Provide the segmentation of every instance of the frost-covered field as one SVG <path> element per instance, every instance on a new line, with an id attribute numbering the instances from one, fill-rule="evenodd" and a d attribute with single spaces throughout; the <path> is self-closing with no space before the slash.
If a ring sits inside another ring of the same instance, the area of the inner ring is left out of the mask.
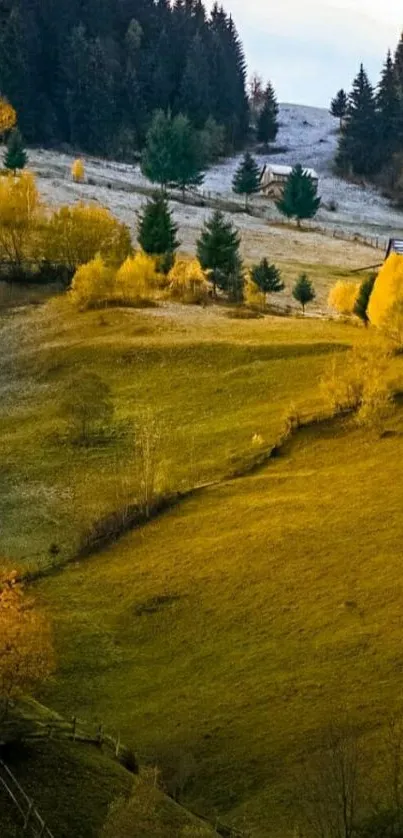
<path id="1" fill-rule="evenodd" d="M 317 221 L 321 226 L 385 238 L 403 231 L 403 214 L 395 210 L 372 188 L 346 183 L 332 174 L 332 164 L 337 144 L 338 122 L 323 109 L 284 104 L 280 109 L 281 126 L 276 146 L 288 149 L 271 157 L 261 155 L 257 161 L 262 165 L 270 159 L 277 163 L 291 165 L 300 162 L 304 165 L 316 169 L 319 175 L 319 189 L 324 205 L 318 213 Z M 81 185 L 71 182 L 70 170 L 73 156 L 50 151 L 30 150 L 30 166 L 38 173 L 41 192 L 50 204 L 71 203 L 78 200 L 94 200 L 106 205 L 135 231 L 136 227 L 136 214 L 146 198 L 135 189 L 150 185 L 142 176 L 138 166 L 86 158 L 87 183 Z M 243 233 L 244 257 L 252 259 L 266 253 L 273 258 L 349 266 L 367 264 L 377 260 L 376 253 L 354 243 L 330 239 L 317 233 L 303 234 L 294 229 L 278 228 L 267 223 L 279 217 L 273 202 L 259 196 L 255 201 L 264 210 L 267 221 L 244 214 L 237 214 L 234 221 Z M 200 227 L 211 211 L 206 208 L 187 206 L 173 200 L 172 206 L 180 231 L 183 250 L 192 250 Z M 207 171 L 202 190 L 236 200 L 231 190 L 232 179 L 240 157 L 234 157 Z M 331 199 L 338 205 L 335 213 L 324 208 Z"/>

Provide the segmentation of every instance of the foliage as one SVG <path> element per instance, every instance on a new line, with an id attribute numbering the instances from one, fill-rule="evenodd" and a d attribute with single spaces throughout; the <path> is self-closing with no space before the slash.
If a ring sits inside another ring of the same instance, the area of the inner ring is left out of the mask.
<path id="1" fill-rule="evenodd" d="M 286 181 L 282 197 L 276 204 L 280 212 L 287 217 L 291 218 L 295 217 L 299 226 L 302 219 L 312 218 L 316 215 L 321 203 L 321 199 L 317 195 L 317 186 L 309 174 L 304 170 L 299 163 L 293 169 Z"/>
<path id="2" fill-rule="evenodd" d="M 278 132 L 279 126 L 277 118 L 279 111 L 277 100 L 273 86 L 269 83 L 264 93 L 263 104 L 257 122 L 257 140 L 265 145 L 275 140 Z"/>
<path id="3" fill-rule="evenodd" d="M 390 356 L 388 349 L 381 344 L 369 342 L 353 349 L 349 354 L 347 362 L 334 359 L 328 373 L 322 381 L 323 392 L 332 410 L 336 413 L 347 411 L 355 411 L 357 423 L 364 427 L 381 430 L 384 420 L 389 415 L 391 399 L 391 389 L 387 379 L 387 373 Z"/>
<path id="4" fill-rule="evenodd" d="M 144 252 L 153 256 L 164 257 L 166 258 L 161 260 L 161 269 L 167 268 L 167 273 L 171 267 L 175 251 L 179 248 L 179 243 L 177 239 L 177 226 L 174 222 L 172 216 L 166 197 L 161 193 L 156 193 L 151 200 L 147 201 L 146 206 L 139 215 L 138 230 L 138 241 Z"/>
<path id="5" fill-rule="evenodd" d="M 81 158 L 77 158 L 72 165 L 71 171 L 72 179 L 77 183 L 82 183 L 85 178 L 85 168 L 83 160 Z"/>
<path id="6" fill-rule="evenodd" d="M 90 261 L 98 254 L 112 264 L 119 264 L 131 253 L 131 242 L 130 233 L 127 226 L 115 219 L 108 209 L 94 204 L 80 204 L 69 206 L 63 206 L 52 215 L 46 230 L 47 243 L 46 254 L 48 261 L 66 265 L 73 269 Z"/>
<path id="7" fill-rule="evenodd" d="M 360 70 L 353 84 L 353 88 L 349 98 L 349 102 L 343 131 L 340 138 L 336 162 L 339 169 L 345 173 L 351 172 L 357 175 L 370 175 L 375 172 L 379 164 L 379 152 L 378 123 L 375 94 L 362 64 Z"/>
<path id="8" fill-rule="evenodd" d="M 209 272 L 213 286 L 215 296 L 217 287 L 229 293 L 236 298 L 239 293 L 241 266 L 239 250 L 240 246 L 240 237 L 238 232 L 233 226 L 231 222 L 226 220 L 222 212 L 217 209 L 205 223 L 197 243 L 197 257 L 203 269 Z"/>
<path id="9" fill-rule="evenodd" d="M 187 117 L 180 114 L 173 120 L 173 170 L 172 185 L 179 188 L 184 192 L 187 187 L 202 185 L 204 178 L 204 172 L 203 145 L 200 141 L 200 136 L 195 130 Z"/>
<path id="10" fill-rule="evenodd" d="M 340 280 L 331 288 L 328 299 L 328 305 L 338 313 L 344 315 L 351 315 L 355 313 L 355 309 L 360 291 L 360 286 L 355 282 L 344 280 Z"/>
<path id="11" fill-rule="evenodd" d="M 6 714 L 10 700 L 16 697 L 46 680 L 54 669 L 54 659 L 50 628 L 45 616 L 35 606 L 33 601 L 25 597 L 22 585 L 18 583 L 16 572 L 9 573 L 3 568 L 0 575 L 0 717 Z"/>
<path id="12" fill-rule="evenodd" d="M 169 283 L 169 293 L 171 297 L 185 303 L 204 304 L 208 301 L 210 286 L 207 276 L 197 259 L 190 260 L 177 260 L 170 271 L 167 278 Z"/>
<path id="13" fill-rule="evenodd" d="M 104 430 L 110 426 L 114 415 L 114 408 L 109 385 L 95 373 L 85 372 L 73 377 L 68 381 L 62 402 L 63 416 L 67 422 L 73 441 L 88 446 L 92 440 L 103 434 Z"/>
<path id="14" fill-rule="evenodd" d="M 10 131 L 15 127 L 17 120 L 17 115 L 15 110 L 12 106 L 7 100 L 0 96 L 0 135 L 4 135 L 6 132 Z"/>
<path id="15" fill-rule="evenodd" d="M 395 303 L 403 297 L 403 257 L 396 253 L 392 252 L 386 260 L 377 275 L 369 301 L 368 308 L 368 317 L 372 325 L 379 326 L 383 326 L 387 318 L 389 311 Z"/>
<path id="16" fill-rule="evenodd" d="M 106 265 L 101 256 L 99 255 L 90 261 L 78 267 L 72 281 L 69 297 L 71 301 L 79 310 L 83 311 L 92 308 L 106 306 L 113 297 L 114 281 L 114 272 L 112 268 Z"/>
<path id="17" fill-rule="evenodd" d="M 251 272 L 247 272 L 244 289 L 244 299 L 246 304 L 252 308 L 260 308 L 264 309 L 266 300 L 266 295 L 260 288 L 253 279 Z"/>
<path id="18" fill-rule="evenodd" d="M 251 271 L 251 276 L 253 281 L 264 294 L 277 293 L 283 291 L 285 287 L 281 277 L 281 271 L 273 264 L 269 264 L 267 258 L 263 258 L 260 263 L 252 266 Z"/>
<path id="19" fill-rule="evenodd" d="M 16 271 L 20 270 L 25 259 L 35 258 L 42 247 L 39 235 L 39 229 L 44 220 L 42 208 L 34 176 L 26 170 L 17 176 L 10 174 L 0 177 L 0 258 L 9 261 L 12 268 Z"/>
<path id="20" fill-rule="evenodd" d="M 158 283 L 158 277 L 155 260 L 147 254 L 141 251 L 137 251 L 134 257 L 128 257 L 120 267 L 115 276 L 111 293 L 111 299 L 122 304 L 131 305 L 150 299 L 152 296 Z"/>
<path id="21" fill-rule="evenodd" d="M 360 286 L 354 308 L 354 314 L 356 315 L 367 325 L 369 319 L 368 316 L 368 307 L 369 303 L 376 279 L 376 273 L 373 273 L 363 280 Z"/>
<path id="22" fill-rule="evenodd" d="M 224 127 L 211 117 L 209 117 L 203 128 L 199 133 L 199 139 L 202 157 L 206 164 L 213 163 L 220 159 L 224 153 L 225 145 L 225 131 Z"/>
<path id="23" fill-rule="evenodd" d="M 152 182 L 160 184 L 164 190 L 168 185 L 184 189 L 189 186 L 202 184 L 203 179 L 203 146 L 198 135 L 187 117 L 180 114 L 173 118 L 170 112 L 156 111 L 146 138 L 146 143 L 142 156 L 141 166 L 143 174 Z"/>
<path id="24" fill-rule="evenodd" d="M 303 273 L 298 277 L 293 289 L 293 296 L 295 300 L 301 304 L 303 312 L 305 314 L 305 306 L 314 300 L 316 296 L 312 283 L 307 274 Z"/>
<path id="25" fill-rule="evenodd" d="M 249 197 L 259 191 L 260 181 L 260 170 L 256 161 L 249 152 L 246 152 L 233 178 L 233 190 L 236 194 L 245 196 L 245 206 L 247 207 Z"/>
<path id="26" fill-rule="evenodd" d="M 4 167 L 14 172 L 24 169 L 27 163 L 28 159 L 27 153 L 26 153 L 20 131 L 15 127 L 10 133 L 7 143 L 7 149 L 4 158 Z"/>
<path id="27" fill-rule="evenodd" d="M 332 116 L 340 119 L 340 128 L 347 113 L 348 101 L 348 97 L 344 89 L 340 89 L 332 100 L 330 107 L 330 112 Z"/>
<path id="28" fill-rule="evenodd" d="M 403 811 L 399 808 L 388 808 L 384 807 L 379 810 L 372 813 L 359 823 L 356 831 L 358 838 L 402 838 L 403 834 Z"/>

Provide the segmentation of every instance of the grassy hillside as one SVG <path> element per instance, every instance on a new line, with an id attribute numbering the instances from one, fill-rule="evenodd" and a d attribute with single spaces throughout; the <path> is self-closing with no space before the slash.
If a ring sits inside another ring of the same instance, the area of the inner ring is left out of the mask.
<path id="1" fill-rule="evenodd" d="M 302 431 L 263 470 L 237 480 L 224 479 L 275 442 L 292 402 L 313 413 L 322 405 L 318 382 L 331 356 L 362 340 L 365 330 L 335 322 L 267 317 L 250 321 L 229 319 L 225 309 L 198 310 L 173 306 L 149 311 L 112 311 L 73 316 L 63 301 L 55 300 L 38 310 L 16 314 L 3 324 L 1 465 L 2 552 L 27 565 L 47 563 L 50 543 L 62 546 L 57 561 L 72 555 L 83 528 L 122 500 L 122 486 L 134 493 L 131 433 L 129 423 L 143 407 L 151 407 L 162 417 L 165 429 L 163 455 L 166 485 L 178 489 L 208 480 L 223 480 L 88 560 L 80 561 L 35 585 L 35 592 L 53 619 L 59 667 L 54 680 L 42 693 L 41 699 L 64 714 L 104 723 L 145 759 L 158 762 L 169 785 L 182 773 L 186 800 L 196 809 L 249 825 L 256 837 L 292 833 L 303 760 L 321 742 L 331 719 L 343 710 L 359 728 L 375 728 L 386 707 L 400 707 L 400 561 L 402 493 L 400 463 L 403 452 L 402 417 L 398 409 L 384 438 L 374 438 L 348 422 L 335 422 Z M 62 398 L 72 371 L 92 369 L 109 382 L 115 399 L 117 431 L 110 442 L 87 448 L 74 447 L 63 434 Z M 397 357 L 392 375 L 401 378 L 403 360 Z"/>

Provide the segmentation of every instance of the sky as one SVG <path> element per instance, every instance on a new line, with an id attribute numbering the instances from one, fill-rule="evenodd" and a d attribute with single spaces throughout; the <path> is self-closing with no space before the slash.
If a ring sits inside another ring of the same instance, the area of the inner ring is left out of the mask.
<path id="1" fill-rule="evenodd" d="M 403 28 L 403 4 L 400 0 L 310 0 L 223 0 L 224 7 L 233 17 L 244 45 L 250 71 L 256 71 L 274 84 L 279 101 L 326 107 L 334 93 L 342 87 L 349 90 L 362 60 L 373 84 L 378 82 L 383 62 L 388 48 L 394 50 Z M 213 6 L 212 0 L 207 5 Z"/>

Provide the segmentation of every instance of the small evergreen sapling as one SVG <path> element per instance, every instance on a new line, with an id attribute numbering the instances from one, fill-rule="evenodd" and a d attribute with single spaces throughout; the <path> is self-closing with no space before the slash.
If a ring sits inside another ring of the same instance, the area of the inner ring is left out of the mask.
<path id="1" fill-rule="evenodd" d="M 337 93 L 335 97 L 331 100 L 330 111 L 331 115 L 339 119 L 340 121 L 340 130 L 343 124 L 343 120 L 346 116 L 348 104 L 348 97 L 344 89 L 340 89 Z"/>
<path id="2" fill-rule="evenodd" d="M 306 273 L 302 273 L 298 278 L 293 289 L 293 296 L 295 300 L 301 304 L 304 315 L 305 313 L 305 306 L 314 300 L 316 296 L 312 283 Z"/>
<path id="3" fill-rule="evenodd" d="M 8 170 L 15 171 L 24 169 L 27 163 L 28 159 L 24 146 L 21 134 L 18 128 L 14 128 L 11 132 L 8 139 L 6 152 L 4 158 L 4 165 Z"/>
<path id="4" fill-rule="evenodd" d="M 249 152 L 246 152 L 237 170 L 233 179 L 233 190 L 236 194 L 245 196 L 245 207 L 247 209 L 249 197 L 259 191 L 260 181 L 260 170 L 256 161 Z"/>
<path id="5" fill-rule="evenodd" d="M 376 279 L 376 273 L 373 273 L 362 281 L 354 307 L 354 314 L 360 318 L 367 327 L 369 320 L 367 311 L 369 302 L 374 286 Z"/>
<path id="6" fill-rule="evenodd" d="M 309 174 L 304 170 L 299 163 L 293 169 L 286 181 L 282 198 L 275 204 L 282 214 L 289 218 L 296 218 L 299 227 L 301 220 L 312 218 L 316 215 L 321 203 L 321 199 L 317 194 L 317 185 Z"/>
<path id="7" fill-rule="evenodd" d="M 172 266 L 175 252 L 179 246 L 177 235 L 178 228 L 174 222 L 165 195 L 161 193 L 156 193 L 153 198 L 149 200 L 139 216 L 138 235 L 138 241 L 144 252 L 150 255 L 160 257 L 160 269 L 168 273 Z"/>
<path id="8" fill-rule="evenodd" d="M 233 296 L 238 296 L 243 285 L 242 264 L 239 253 L 240 243 L 240 237 L 238 232 L 233 226 L 231 222 L 227 222 L 222 212 L 218 210 L 206 221 L 197 244 L 197 257 L 203 269 L 210 272 L 211 280 L 213 284 L 213 292 L 215 297 L 217 287 Z"/>
<path id="9" fill-rule="evenodd" d="M 264 257 L 259 264 L 252 266 L 251 271 L 251 279 L 264 295 L 281 292 L 285 287 L 281 277 L 281 271 L 273 264 L 269 264 L 268 260 Z"/>

